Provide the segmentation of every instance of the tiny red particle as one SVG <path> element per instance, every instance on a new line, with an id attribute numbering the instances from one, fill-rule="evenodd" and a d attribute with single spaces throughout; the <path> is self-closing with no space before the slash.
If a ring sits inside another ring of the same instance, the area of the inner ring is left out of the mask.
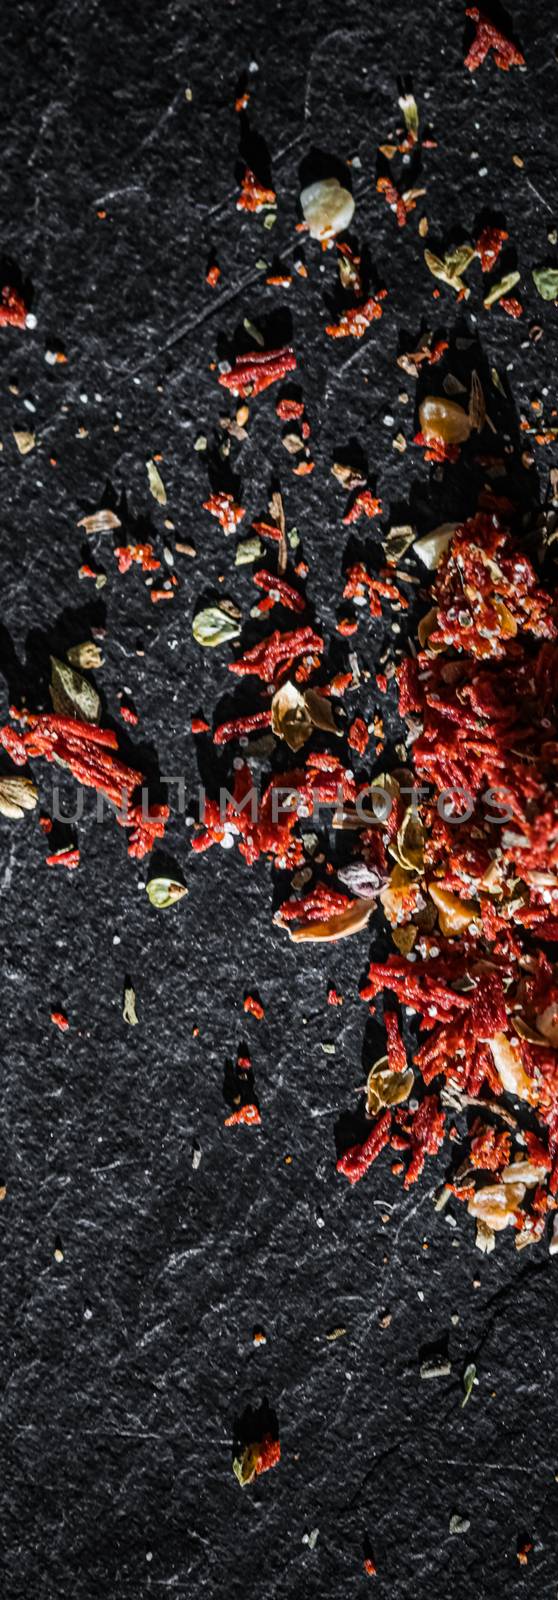
<path id="1" fill-rule="evenodd" d="M 67 1017 L 64 1013 L 56 1011 L 52 1011 L 50 1015 L 53 1023 L 63 1032 L 67 1031 L 69 1028 L 69 1022 Z"/>
<path id="2" fill-rule="evenodd" d="M 256 997 L 251 994 L 247 994 L 244 999 L 243 1003 L 245 1012 L 253 1015 L 256 1019 L 261 1020 L 265 1014 L 264 1007 Z"/>

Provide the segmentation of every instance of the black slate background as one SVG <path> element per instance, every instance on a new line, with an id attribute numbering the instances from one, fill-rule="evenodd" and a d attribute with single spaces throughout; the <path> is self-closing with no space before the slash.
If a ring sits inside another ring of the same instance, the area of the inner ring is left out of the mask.
<path id="1" fill-rule="evenodd" d="M 558 1590 L 555 1529 L 558 1510 L 556 1272 L 544 1246 L 519 1256 L 505 1239 L 491 1258 L 480 1257 L 461 1212 L 455 1228 L 431 1204 L 442 1161 L 406 1196 L 383 1160 L 354 1191 L 335 1177 L 335 1125 L 362 1080 L 366 1014 L 357 993 L 369 946 L 364 936 L 327 952 L 292 947 L 271 924 L 273 881 L 265 864 L 248 872 L 234 851 L 191 858 L 183 817 L 172 819 L 167 847 L 191 891 L 178 909 L 158 915 L 143 893 L 149 865 L 128 860 L 123 833 L 109 820 L 100 828 L 86 802 L 78 873 L 49 873 L 36 818 L 0 823 L 4 938 L 2 1110 L 2 1513 L 0 1543 L 4 1595 L 45 1600 L 159 1596 L 349 1596 L 365 1589 L 363 1540 L 371 1539 L 378 1568 L 375 1593 L 393 1600 L 553 1596 Z M 204 511 L 208 458 L 192 448 L 225 408 L 209 364 L 246 315 L 261 323 L 278 307 L 290 310 L 317 466 L 311 480 L 292 479 L 269 395 L 254 406 L 249 439 L 235 458 L 249 517 L 265 513 L 270 471 L 280 472 L 290 524 L 296 522 L 311 569 L 308 588 L 322 626 L 333 628 L 341 591 L 344 497 L 328 471 L 339 446 L 358 439 L 378 480 L 387 526 L 411 503 L 420 528 L 471 508 L 475 482 L 460 470 L 437 484 L 412 447 L 401 457 L 390 446 L 394 431 L 412 433 L 413 385 L 394 364 L 400 331 L 453 324 L 458 312 L 449 291 L 434 303 L 414 217 L 401 233 L 372 182 L 376 148 L 397 124 L 397 77 L 406 72 L 439 144 L 423 161 L 432 244 L 473 225 L 485 205 L 501 210 L 523 273 L 524 319 L 483 313 L 478 274 L 466 319 L 520 407 L 546 387 L 553 402 L 558 317 L 536 297 L 529 266 L 553 256 L 557 75 L 551 14 L 544 0 L 517 0 L 513 20 L 528 61 L 527 73 L 465 72 L 462 4 L 306 5 L 74 4 L 13 4 L 2 20 L 2 251 L 30 284 L 36 331 L 1 330 L 2 720 L 12 700 L 47 706 L 46 659 L 106 625 L 105 665 L 95 677 L 110 721 L 126 686 L 141 716 L 126 748 L 153 772 L 186 774 L 188 793 L 199 780 L 190 716 L 212 712 L 228 686 L 227 649 L 203 656 L 190 637 L 194 603 L 225 574 L 224 590 L 249 610 L 251 569 L 233 569 L 231 546 Z M 389 292 L 382 323 L 351 349 L 324 339 L 324 289 L 334 281 L 333 259 L 308 246 L 309 279 L 285 291 L 264 287 L 256 259 L 293 250 L 300 163 L 312 146 L 361 159 L 356 225 Z M 153 608 L 137 570 L 118 578 L 109 538 L 91 548 L 110 576 L 97 598 L 76 576 L 84 551 L 76 521 L 103 500 L 106 480 L 137 517 L 149 519 L 157 549 L 191 539 L 198 559 L 175 556 L 181 587 L 172 606 Z M 236 212 L 239 123 L 233 108 L 238 76 L 256 61 L 249 123 L 267 142 L 280 209 L 274 234 Z M 242 1493 L 230 1469 L 235 1417 L 265 1396 L 278 1413 L 282 1464 Z M 225 1064 L 244 1042 L 251 1048 L 263 1121 L 261 1131 L 223 1129 Z M 420 1382 L 420 1352 L 446 1337 L 453 1370 L 446 1380 Z M 160 450 L 169 506 L 162 512 L 148 494 L 145 461 Z M 120 1016 L 125 975 L 136 985 L 140 1026 L 130 1030 Z M 386 643 L 388 623 L 359 632 L 361 666 Z M 245 988 L 256 988 L 267 1006 L 263 1024 L 243 1017 Z M 547 449 L 529 475 L 527 495 L 536 502 L 553 456 Z M 38 448 L 21 459 L 11 430 L 34 426 Z M 462 1411 L 462 1371 L 475 1358 L 480 1382 Z M 217 293 L 203 281 L 211 247 L 223 268 Z M 72 1027 L 64 1037 L 50 1023 L 51 1008 L 66 1008 Z M 342 1010 L 325 1005 L 329 981 L 346 995 Z M 61 344 L 68 365 L 49 367 L 44 351 Z M 46 809 L 52 774 L 34 763 Z M 454 1511 L 471 1522 L 467 1534 L 449 1536 Z M 527 1568 L 516 1561 L 522 1539 L 534 1541 Z M 253 1347 L 254 1325 L 265 1328 L 267 1345 Z M 538 344 L 527 338 L 531 321 L 545 328 Z"/>

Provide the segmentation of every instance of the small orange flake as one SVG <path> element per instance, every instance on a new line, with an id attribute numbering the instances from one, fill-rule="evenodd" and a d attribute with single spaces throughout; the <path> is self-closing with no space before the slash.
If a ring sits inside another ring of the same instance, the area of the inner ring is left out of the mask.
<path id="1" fill-rule="evenodd" d="M 253 995 L 249 993 L 245 996 L 243 1004 L 245 1012 L 253 1015 L 256 1019 L 261 1020 L 265 1014 L 264 1008 L 260 1001 Z"/>
<path id="2" fill-rule="evenodd" d="M 242 1107 L 225 1119 L 224 1127 L 230 1127 L 240 1124 L 253 1125 L 257 1125 L 261 1123 L 261 1118 L 260 1113 L 256 1105 L 249 1104 Z"/>
<path id="3" fill-rule="evenodd" d="M 64 1013 L 57 1011 L 51 1011 L 51 1020 L 63 1033 L 69 1029 L 69 1022 L 67 1017 Z"/>

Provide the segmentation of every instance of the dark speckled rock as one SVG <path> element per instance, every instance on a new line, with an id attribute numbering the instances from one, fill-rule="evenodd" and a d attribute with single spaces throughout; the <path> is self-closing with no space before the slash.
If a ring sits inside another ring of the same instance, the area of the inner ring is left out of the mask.
<path id="1" fill-rule="evenodd" d="M 326 1600 L 361 1593 L 366 1538 L 376 1554 L 376 1594 L 395 1600 L 551 1600 L 557 1589 L 556 1269 L 543 1246 L 519 1257 L 505 1238 L 491 1258 L 480 1257 L 463 1215 L 435 1214 L 431 1196 L 444 1164 L 431 1162 L 422 1184 L 405 1196 L 385 1158 L 354 1191 L 335 1177 L 335 1124 L 363 1080 L 364 1009 L 357 993 L 370 942 L 366 934 L 331 951 L 292 947 L 271 922 L 273 885 L 266 865 L 247 871 L 234 851 L 191 859 L 184 819 L 174 815 L 165 845 L 190 890 L 179 907 L 158 915 L 143 892 L 149 866 L 131 861 L 112 819 L 100 828 L 87 801 L 77 873 L 48 872 L 37 817 L 0 822 L 4 950 L 2 1167 L 2 1563 L 5 1600 L 116 1600 L 267 1595 Z M 338 449 L 358 439 L 384 504 L 384 527 L 412 513 L 421 530 L 472 508 L 476 480 L 465 470 L 436 481 L 415 450 L 394 451 L 393 433 L 413 434 L 414 385 L 395 364 L 400 333 L 453 325 L 457 312 L 449 292 L 434 300 L 414 217 L 402 231 L 374 187 L 376 148 L 397 126 L 397 79 L 408 74 L 438 146 L 424 155 L 421 178 L 434 246 L 492 206 L 503 215 L 522 273 L 523 320 L 483 311 L 478 279 L 467 313 L 488 366 L 497 366 L 518 408 L 555 389 L 558 314 L 536 296 L 529 267 L 549 257 L 548 231 L 556 222 L 556 66 L 551 13 L 544 0 L 517 0 L 513 14 L 527 72 L 464 71 L 464 9 L 459 2 L 380 5 L 200 3 L 34 4 L 13 0 L 2 25 L 2 253 L 31 288 L 35 331 L 1 330 L 2 721 L 13 699 L 47 706 L 46 659 L 104 627 L 104 667 L 95 675 L 107 716 L 118 718 L 118 695 L 126 688 L 141 718 L 125 746 L 155 774 L 185 774 L 188 795 L 199 781 L 191 715 L 211 715 L 227 688 L 227 649 L 202 656 L 190 637 L 193 603 L 225 573 L 225 591 L 247 611 L 253 598 L 249 568 L 233 568 L 231 546 L 205 512 L 207 457 L 193 448 L 227 406 L 209 365 L 246 316 L 261 324 L 278 305 L 290 313 L 317 469 L 309 480 L 292 478 L 269 395 L 255 407 L 248 440 L 233 457 L 249 519 L 265 512 L 271 473 L 281 473 L 289 524 L 300 528 L 316 616 L 331 637 L 341 592 L 344 500 L 329 470 Z M 265 287 L 258 259 L 293 255 L 300 164 L 312 149 L 354 159 L 355 225 L 388 292 L 383 319 L 362 342 L 330 343 L 323 333 L 333 262 L 308 245 L 309 278 L 284 291 Z M 157 551 L 190 540 L 198 559 L 174 555 L 180 586 L 172 605 L 153 607 L 138 569 L 118 578 L 109 536 L 89 547 L 109 576 L 100 592 L 77 578 L 85 547 L 77 519 L 103 501 L 105 483 L 150 525 Z M 265 139 L 280 207 L 274 232 L 236 212 L 240 122 L 233 109 L 238 80 L 252 65 L 249 128 Z M 278 1415 L 282 1463 L 242 1492 L 230 1470 L 235 1418 L 265 1398 Z M 225 1130 L 224 1067 L 244 1043 L 251 1048 L 263 1127 Z M 419 1378 L 423 1350 L 446 1340 L 451 1374 L 428 1383 Z M 377 659 L 390 639 L 388 623 L 359 632 L 360 666 Z M 164 511 L 149 496 L 145 462 L 156 453 L 169 500 Z M 535 503 L 553 453 L 545 451 L 532 469 L 525 497 Z M 139 1026 L 121 1020 L 125 977 L 136 986 Z M 265 1021 L 244 1017 L 241 999 L 249 986 L 263 997 Z M 462 1410 L 462 1371 L 475 1359 L 480 1382 Z M 33 427 L 37 448 L 19 457 L 12 433 Z M 223 271 L 217 292 L 204 283 L 212 248 Z M 35 762 L 43 807 L 49 807 L 51 771 Z M 63 1036 L 49 1021 L 51 1009 L 67 1010 L 71 1029 Z M 341 1010 L 325 1005 L 330 981 L 346 996 Z M 471 1524 L 458 1538 L 448 1530 L 454 1513 Z M 515 1556 L 525 1537 L 534 1544 L 526 1567 Z M 59 348 L 68 363 L 49 365 L 44 354 Z"/>

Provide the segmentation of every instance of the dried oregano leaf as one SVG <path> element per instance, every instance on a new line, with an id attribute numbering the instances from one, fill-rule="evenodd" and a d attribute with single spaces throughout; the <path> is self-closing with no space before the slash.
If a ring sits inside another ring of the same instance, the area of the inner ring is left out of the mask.
<path id="1" fill-rule="evenodd" d="M 51 657 L 51 674 L 50 691 L 53 707 L 56 714 L 72 717 L 76 719 L 96 723 L 100 720 L 101 702 L 93 685 L 71 666 L 55 657 Z"/>
<path id="2" fill-rule="evenodd" d="M 193 636 L 197 643 L 206 648 L 212 648 L 239 637 L 241 630 L 239 622 L 232 617 L 220 605 L 214 605 L 205 608 L 194 616 L 192 627 Z"/>
<path id="3" fill-rule="evenodd" d="M 73 667 L 89 670 L 100 668 L 103 664 L 103 659 L 100 648 L 92 641 L 85 641 L 67 650 L 67 659 Z"/>
<path id="4" fill-rule="evenodd" d="M 152 905 L 157 909 L 165 909 L 175 904 L 188 893 L 187 888 L 178 882 L 166 877 L 151 878 L 146 885 L 146 891 Z"/>
<path id="5" fill-rule="evenodd" d="M 138 1025 L 138 1018 L 136 1008 L 136 993 L 132 985 L 126 984 L 124 989 L 123 1002 L 123 1018 L 126 1023 L 133 1026 Z"/>
<path id="6" fill-rule="evenodd" d="M 165 487 L 157 467 L 153 460 L 149 460 L 146 464 L 150 490 L 153 497 L 159 504 L 164 505 L 167 503 L 167 496 Z"/>
<path id="7" fill-rule="evenodd" d="M 470 295 L 470 288 L 464 283 L 462 275 L 470 265 L 476 254 L 475 247 L 469 244 L 462 244 L 447 252 L 443 259 L 438 258 L 431 250 L 425 248 L 424 259 L 431 273 L 438 279 L 442 281 L 459 293 L 463 291 L 466 298 Z"/>
<path id="8" fill-rule="evenodd" d="M 261 540 L 257 537 L 244 539 L 238 544 L 235 554 L 235 565 L 239 565 L 251 563 L 257 560 L 261 557 L 263 549 Z"/>
<path id="9" fill-rule="evenodd" d="M 475 1363 L 471 1362 L 466 1368 L 463 1377 L 464 1397 L 462 1401 L 462 1409 L 466 1405 L 469 1399 L 476 1381 L 477 1381 L 477 1371 Z"/>
<path id="10" fill-rule="evenodd" d="M 0 814 L 13 819 L 20 819 L 26 810 L 34 809 L 38 799 L 38 791 L 32 781 L 22 776 L 0 777 Z"/>
<path id="11" fill-rule="evenodd" d="M 519 271 L 512 271 L 499 280 L 490 290 L 484 299 L 483 303 L 485 308 L 488 309 L 501 298 L 509 294 L 510 290 L 516 286 L 520 279 L 520 275 Z"/>
<path id="12" fill-rule="evenodd" d="M 538 267 L 532 269 L 532 275 L 535 286 L 540 296 L 546 301 L 558 300 L 558 267 Z"/>

